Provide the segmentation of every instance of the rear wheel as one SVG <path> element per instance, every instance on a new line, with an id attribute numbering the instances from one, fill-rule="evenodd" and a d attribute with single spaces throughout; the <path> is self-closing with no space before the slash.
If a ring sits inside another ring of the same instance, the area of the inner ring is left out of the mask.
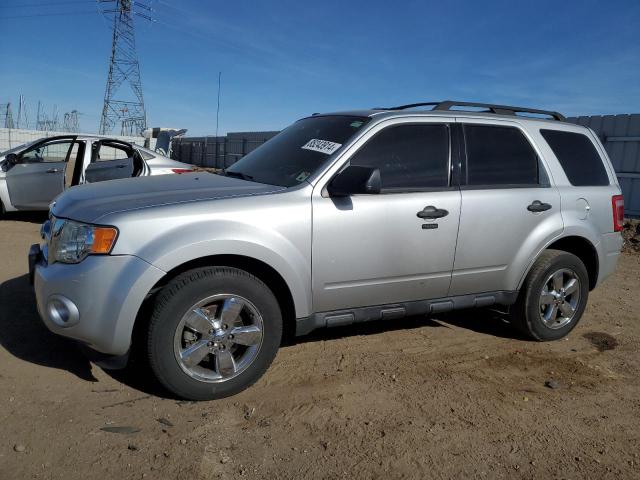
<path id="1" fill-rule="evenodd" d="M 242 270 L 228 267 L 209 267 L 189 271 L 177 277 L 160 292 L 150 321 L 148 335 L 148 354 L 151 367 L 158 380 L 170 391 L 180 397 L 192 400 L 207 400 L 220 398 L 237 393 L 249 387 L 264 373 L 277 353 L 282 335 L 282 316 L 276 298 L 266 285 L 256 277 Z"/>
<path id="2" fill-rule="evenodd" d="M 511 323 L 525 335 L 539 341 L 555 340 L 564 337 L 576 326 L 585 310 L 589 291 L 589 280 L 587 271 L 582 261 L 574 255 L 567 252 L 556 250 L 547 250 L 541 254 L 534 264 L 525 281 L 511 313 Z"/>

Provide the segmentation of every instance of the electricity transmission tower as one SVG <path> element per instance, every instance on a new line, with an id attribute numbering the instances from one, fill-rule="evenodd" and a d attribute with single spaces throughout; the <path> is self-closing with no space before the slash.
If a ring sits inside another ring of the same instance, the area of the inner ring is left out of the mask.
<path id="1" fill-rule="evenodd" d="M 136 52 L 133 16 L 137 15 L 150 21 L 152 20 L 150 16 L 139 11 L 140 9 L 150 12 L 152 8 L 140 2 L 131 0 L 98 0 L 103 6 L 103 14 L 109 17 L 113 14 L 113 29 L 112 46 L 109 70 L 99 131 L 103 135 L 109 134 L 117 123 L 121 121 L 121 134 L 139 136 L 146 127 L 146 113 L 144 103 L 138 58 Z"/>
<path id="2" fill-rule="evenodd" d="M 63 122 L 63 131 L 73 133 L 79 133 L 79 112 L 76 110 L 71 110 L 73 111 L 64 113 Z"/>
<path id="3" fill-rule="evenodd" d="M 1 123 L 2 127 L 12 129 L 15 127 L 14 124 L 11 103 L 10 103 L 0 105 L 0 116 L 3 120 Z"/>
<path id="4" fill-rule="evenodd" d="M 54 104 L 51 117 L 49 117 L 44 113 L 38 113 L 38 119 L 36 125 L 36 130 L 47 131 L 59 131 L 59 126 L 57 106 Z"/>

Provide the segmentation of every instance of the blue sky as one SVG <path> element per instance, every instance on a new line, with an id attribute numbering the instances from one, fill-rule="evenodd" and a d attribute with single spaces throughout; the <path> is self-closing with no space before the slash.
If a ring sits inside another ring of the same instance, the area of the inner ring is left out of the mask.
<path id="1" fill-rule="evenodd" d="M 137 43 L 149 126 L 187 127 L 192 135 L 215 133 L 217 73 L 223 71 L 220 132 L 280 129 L 300 117 L 316 112 L 444 99 L 471 100 L 555 109 L 569 115 L 640 112 L 640 1 L 518 1 L 514 0 L 384 1 L 292 1 L 146 0 L 154 9 L 154 24 L 137 19 Z M 38 99 L 49 114 L 55 103 L 60 113 L 74 109 L 81 111 L 80 124 L 86 132 L 97 130 L 104 93 L 111 39 L 108 25 L 91 0 L 3 0 L 0 4 L 0 27 L 3 39 L 0 48 L 0 103 L 13 102 L 15 114 L 19 93 L 25 96 L 32 121 Z"/>

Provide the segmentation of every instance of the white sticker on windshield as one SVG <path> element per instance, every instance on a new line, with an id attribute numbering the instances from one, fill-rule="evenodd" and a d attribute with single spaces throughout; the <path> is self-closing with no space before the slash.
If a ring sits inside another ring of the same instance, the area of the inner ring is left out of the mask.
<path id="1" fill-rule="evenodd" d="M 315 151 L 329 155 L 336 151 L 336 150 L 342 146 L 342 144 L 332 142 L 325 140 L 315 139 L 311 139 L 304 145 L 300 148 Z"/>

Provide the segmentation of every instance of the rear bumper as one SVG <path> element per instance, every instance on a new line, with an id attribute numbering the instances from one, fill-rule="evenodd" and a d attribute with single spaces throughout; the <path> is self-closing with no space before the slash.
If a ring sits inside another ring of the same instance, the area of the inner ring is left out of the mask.
<path id="1" fill-rule="evenodd" d="M 620 232 L 615 232 L 602 235 L 601 249 L 599 271 L 597 284 L 599 284 L 614 272 L 620 256 L 623 243 L 623 238 Z"/>
<path id="2" fill-rule="evenodd" d="M 111 355 L 126 355 L 130 347 L 133 326 L 138 312 L 147 294 L 165 273 L 136 256 L 90 256 L 78 264 L 55 263 L 48 266 L 42 255 L 38 256 L 32 249 L 29 259 L 31 265 L 33 252 L 33 279 L 38 311 L 47 328 L 57 334 L 74 339 L 101 353 Z"/>

